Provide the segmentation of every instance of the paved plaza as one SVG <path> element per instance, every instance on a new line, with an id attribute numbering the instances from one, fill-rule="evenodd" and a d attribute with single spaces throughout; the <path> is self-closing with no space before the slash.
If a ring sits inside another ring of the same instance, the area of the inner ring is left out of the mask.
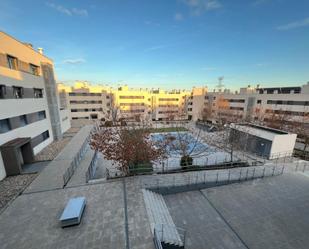
<path id="1" fill-rule="evenodd" d="M 186 229 L 186 249 L 210 248 L 228 249 L 262 249 L 267 248 L 271 249 L 308 248 L 309 240 L 307 235 L 309 230 L 309 177 L 307 164 L 290 162 L 276 164 L 269 162 L 264 166 L 215 170 L 207 170 L 168 174 L 156 174 L 113 179 L 97 179 L 86 182 L 86 173 L 95 153 L 85 144 L 91 127 L 83 127 L 71 140 L 58 156 L 46 166 L 38 176 L 20 195 L 0 211 L 0 249 L 83 248 L 154 249 L 153 237 L 142 190 L 146 188 L 161 192 L 176 226 Z M 81 196 L 85 197 L 87 203 L 81 223 L 77 226 L 62 228 L 59 219 L 64 208 L 69 199 Z M 84 152 L 67 183 L 64 184 L 63 175 L 75 160 L 82 147 Z M 99 174 L 104 175 L 104 169 L 112 166 L 100 155 L 98 156 Z"/>
<path id="2" fill-rule="evenodd" d="M 176 226 L 183 227 L 187 230 L 187 239 L 186 244 L 188 249 L 211 248 L 239 248 L 262 249 L 266 248 L 271 249 L 290 249 L 294 248 L 301 249 L 308 249 L 309 241 L 308 233 L 309 229 L 309 177 L 299 173 L 289 174 L 239 183 L 201 190 L 170 195 L 166 195 L 165 199 Z"/>

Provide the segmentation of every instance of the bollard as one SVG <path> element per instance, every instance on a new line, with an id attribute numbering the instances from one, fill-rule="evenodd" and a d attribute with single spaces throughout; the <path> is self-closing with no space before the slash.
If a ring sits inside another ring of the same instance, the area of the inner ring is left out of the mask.
<path id="1" fill-rule="evenodd" d="M 216 183 L 217 184 L 218 183 L 219 173 L 217 170 Z"/>
<path id="2" fill-rule="evenodd" d="M 296 166 L 295 171 L 298 171 L 299 162 L 298 160 Z"/>
<path id="3" fill-rule="evenodd" d="M 265 174 L 265 168 L 264 166 L 262 178 L 264 178 Z"/>
<path id="4" fill-rule="evenodd" d="M 228 176 L 228 184 L 230 181 L 230 171 L 229 169 Z"/>
<path id="5" fill-rule="evenodd" d="M 248 178 L 248 169 L 249 171 L 248 167 L 246 171 L 246 176 L 245 180 L 249 179 Z"/>
<path id="6" fill-rule="evenodd" d="M 272 172 L 272 176 L 274 176 L 275 171 L 275 167 L 274 165 Z"/>
<path id="7" fill-rule="evenodd" d="M 204 184 L 206 184 L 206 172 L 204 172 Z"/>
<path id="8" fill-rule="evenodd" d="M 305 172 L 306 167 L 306 163 L 304 162 L 303 172 Z"/>
<path id="9" fill-rule="evenodd" d="M 239 181 L 241 181 L 242 169 L 240 171 L 239 177 Z"/>
<path id="10" fill-rule="evenodd" d="M 283 174 L 285 167 L 286 166 L 283 166 L 281 172 L 281 176 Z"/>
<path id="11" fill-rule="evenodd" d="M 252 178 L 253 180 L 255 178 L 255 174 L 256 168 L 254 168 Z"/>

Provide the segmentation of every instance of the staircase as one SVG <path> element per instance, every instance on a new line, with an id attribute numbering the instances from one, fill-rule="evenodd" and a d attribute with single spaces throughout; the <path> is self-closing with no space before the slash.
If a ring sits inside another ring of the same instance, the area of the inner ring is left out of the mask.
<path id="1" fill-rule="evenodd" d="M 164 199 L 162 195 L 149 190 L 143 189 L 144 200 L 152 231 L 154 235 L 154 240 L 160 241 L 163 249 L 175 249 L 184 248 L 184 239 L 180 238 L 185 235 L 180 233 L 179 229 L 175 225 L 169 212 Z"/>

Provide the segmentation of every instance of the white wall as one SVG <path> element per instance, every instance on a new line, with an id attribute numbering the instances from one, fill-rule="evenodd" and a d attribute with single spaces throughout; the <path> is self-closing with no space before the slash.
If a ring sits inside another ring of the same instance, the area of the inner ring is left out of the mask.
<path id="1" fill-rule="evenodd" d="M 272 157 L 276 158 L 277 157 L 283 157 L 286 155 L 292 155 L 295 145 L 297 134 L 288 134 L 284 135 L 279 135 L 275 136 L 273 140 L 271 149 L 270 154 L 271 159 Z M 279 154 L 280 152 L 280 156 Z"/>
<path id="2" fill-rule="evenodd" d="M 6 177 L 6 171 L 5 173 L 4 163 L 3 162 L 1 152 L 0 155 L 0 180 L 1 180 Z"/>
<path id="3" fill-rule="evenodd" d="M 63 109 L 65 110 L 60 110 L 60 114 L 61 128 L 61 132 L 63 133 L 67 131 L 71 126 L 70 122 L 69 111 L 68 109 Z"/>

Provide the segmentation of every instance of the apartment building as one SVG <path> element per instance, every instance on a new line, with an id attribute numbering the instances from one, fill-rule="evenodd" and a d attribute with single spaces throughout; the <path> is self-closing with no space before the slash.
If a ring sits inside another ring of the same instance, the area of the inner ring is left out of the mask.
<path id="1" fill-rule="evenodd" d="M 302 122 L 309 123 L 308 117 L 309 107 L 309 83 L 300 87 L 284 87 L 262 88 L 258 87 L 254 88 L 249 86 L 245 88 L 241 88 L 239 92 L 232 93 L 227 90 L 220 92 L 209 92 L 204 95 L 204 99 L 194 103 L 192 109 L 195 109 L 197 114 L 193 116 L 193 120 L 203 119 L 203 117 L 210 122 L 217 122 L 221 120 L 229 122 L 235 122 L 240 119 L 260 121 L 262 122 L 267 121 L 275 115 L 278 116 L 285 116 L 284 119 L 287 122 Z M 200 114 L 197 110 L 201 110 Z"/>
<path id="2" fill-rule="evenodd" d="M 153 101 L 152 110 L 153 120 L 180 120 L 187 119 L 188 100 L 190 96 L 190 92 L 183 90 L 164 91 L 160 90 L 153 90 L 152 93 Z"/>
<path id="3" fill-rule="evenodd" d="M 43 55 L 42 49 L 36 51 L 31 44 L 23 43 L 3 32 L 0 32 L 0 151 L 0 180 L 10 174 L 17 174 L 19 170 L 13 169 L 16 165 L 19 167 L 25 163 L 32 162 L 33 156 L 53 141 L 61 138 L 63 132 L 69 128 L 70 124 L 67 110 L 59 108 L 59 99 L 57 94 L 56 87 L 53 64 L 52 60 Z"/>
<path id="4" fill-rule="evenodd" d="M 190 92 L 177 90 L 168 91 L 148 89 L 132 89 L 125 85 L 115 89 L 104 86 L 96 85 L 92 85 L 86 82 L 75 82 L 74 86 L 68 86 L 64 84 L 58 84 L 58 89 L 62 106 L 68 107 L 70 110 L 70 117 L 72 120 L 77 119 L 92 119 L 107 120 L 111 119 L 113 115 L 117 115 L 117 119 L 124 119 L 133 121 L 142 120 L 157 120 L 180 119 L 187 119 L 187 100 Z"/>
<path id="5" fill-rule="evenodd" d="M 111 96 L 109 92 L 108 88 L 99 85 L 93 86 L 87 82 L 78 81 L 72 86 L 68 86 L 64 84 L 58 84 L 58 91 L 59 93 L 61 106 L 68 108 L 70 113 L 69 115 L 71 120 L 76 120 L 80 119 L 85 120 L 98 120 L 105 119 L 110 112 L 111 102 Z"/>
<path id="6" fill-rule="evenodd" d="M 197 120 L 202 118 L 204 110 L 205 100 L 205 95 L 207 94 L 208 90 L 208 88 L 206 87 L 193 87 L 189 98 L 188 99 L 188 110 L 187 108 L 188 118 L 190 120 Z"/>

